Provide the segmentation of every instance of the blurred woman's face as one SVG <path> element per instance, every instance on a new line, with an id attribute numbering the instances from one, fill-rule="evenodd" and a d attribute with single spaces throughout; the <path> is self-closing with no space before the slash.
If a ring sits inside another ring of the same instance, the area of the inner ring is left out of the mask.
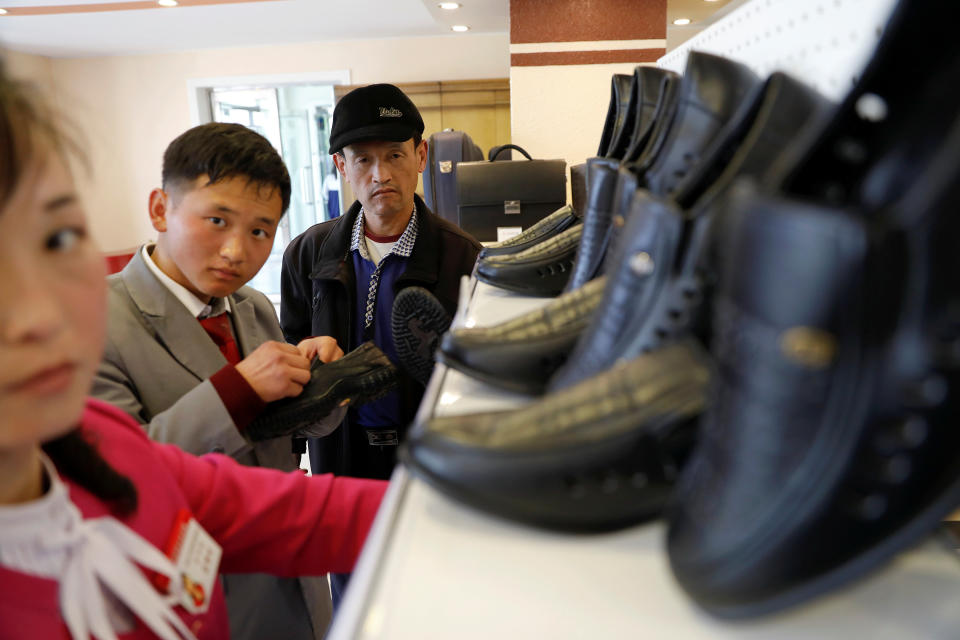
<path id="1" fill-rule="evenodd" d="M 104 260 L 88 234 L 85 214 L 80 206 L 71 175 L 58 154 L 37 152 L 40 157 L 27 166 L 12 196 L 0 210 L 0 450 L 40 443 L 58 436 L 76 426 L 100 359 L 104 340 L 106 293 Z"/>

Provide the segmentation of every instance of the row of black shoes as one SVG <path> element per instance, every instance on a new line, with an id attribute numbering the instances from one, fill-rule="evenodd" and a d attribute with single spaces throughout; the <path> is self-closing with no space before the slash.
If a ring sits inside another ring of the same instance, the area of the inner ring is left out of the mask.
<path id="1" fill-rule="evenodd" d="M 683 76 L 644 66 L 627 78 L 616 77 L 599 156 L 587 162 L 587 196 L 582 217 L 561 210 L 512 241 L 487 250 L 476 265 L 478 279 L 526 295 L 558 296 L 536 312 L 487 328 L 455 328 L 438 338 L 447 319 L 416 312 L 430 307 L 422 292 L 412 292 L 398 325 L 431 324 L 439 361 L 491 384 L 540 397 L 513 411 L 433 418 L 412 428 L 400 454 L 412 472 L 450 496 L 494 514 L 559 531 L 606 531 L 666 517 L 670 564 L 679 583 L 702 608 L 720 617 L 737 618 L 766 614 L 809 599 L 862 575 L 930 533 L 960 502 L 960 129 L 960 49 L 949 33 L 960 5 L 922 0 L 899 0 L 869 62 L 845 99 L 837 106 L 787 74 L 775 73 L 762 80 L 738 62 L 691 52 Z M 429 375 L 431 353 L 425 350 L 422 375 Z"/>

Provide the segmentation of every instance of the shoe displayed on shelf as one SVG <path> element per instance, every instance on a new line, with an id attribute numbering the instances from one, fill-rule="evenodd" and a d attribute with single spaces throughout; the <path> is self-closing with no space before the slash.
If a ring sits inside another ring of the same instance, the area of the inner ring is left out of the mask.
<path id="1" fill-rule="evenodd" d="M 933 3 L 899 2 L 871 60 L 854 89 L 784 175 L 789 194 L 740 194 L 718 225 L 723 248 L 714 317 L 714 351 L 719 371 L 716 399 L 701 425 L 701 438 L 681 480 L 670 516 L 668 551 L 675 578 L 701 608 L 722 618 L 743 618 L 769 614 L 823 595 L 866 574 L 931 533 L 960 503 L 960 356 L 960 261 L 956 247 L 960 234 L 960 121 L 955 113 L 960 95 L 953 82 L 960 61 L 948 29 L 958 10 L 944 16 Z M 894 79 L 906 53 L 927 42 L 941 46 L 929 71 L 906 92 Z"/>
<path id="2" fill-rule="evenodd" d="M 286 398 L 269 403 L 262 413 L 244 429 L 244 433 L 251 441 L 259 441 L 290 435 L 311 435 L 311 429 L 339 406 L 356 406 L 370 402 L 384 396 L 398 384 L 399 372 L 382 351 L 371 342 L 366 342 L 337 360 L 327 363 L 316 360 L 311 365 L 311 378 L 298 396 Z"/>
<path id="3" fill-rule="evenodd" d="M 893 217 L 906 224 L 881 231 L 842 211 L 774 199 L 759 199 L 730 221 L 730 257 L 722 272 L 714 326 L 720 383 L 671 516 L 668 553 L 677 580 L 702 608 L 717 616 L 737 618 L 767 614 L 820 595 L 866 573 L 934 530 L 960 503 L 960 359 L 955 354 L 960 335 L 956 208 L 960 203 L 960 163 L 950 174 L 934 167 L 938 175 L 903 200 Z M 923 192 L 939 181 L 942 193 Z"/>
<path id="4" fill-rule="evenodd" d="M 400 365 L 414 378 L 425 387 L 431 376 L 435 363 L 435 356 L 441 336 L 449 327 L 452 319 L 447 313 L 440 301 L 427 290 L 420 287 L 406 287 L 398 293 L 393 304 L 391 320 L 392 334 Z"/>
<path id="5" fill-rule="evenodd" d="M 597 155 L 601 157 L 606 156 L 617 133 L 623 126 L 623 122 L 626 117 L 630 102 L 630 91 L 634 76 L 626 74 L 613 74 L 611 82 L 611 91 L 606 118 L 603 127 Z"/>
<path id="6" fill-rule="evenodd" d="M 658 195 L 671 196 L 683 179 L 701 164 L 704 152 L 722 129 L 744 104 L 751 101 L 751 94 L 756 94 L 762 82 L 749 68 L 740 63 L 707 53 L 694 51 L 689 54 L 683 75 L 680 81 L 676 113 L 658 150 L 647 149 L 639 161 L 636 171 L 641 178 L 641 185 Z"/>
<path id="7" fill-rule="evenodd" d="M 639 88 L 640 76 L 635 72 L 630 75 L 625 94 L 627 99 L 622 115 L 618 120 L 618 125 L 612 134 L 608 149 L 603 157 L 616 161 L 622 158 L 630 143 L 636 123 L 636 114 L 639 108 L 640 93 Z M 623 100 L 624 94 L 620 94 Z"/>
<path id="8" fill-rule="evenodd" d="M 659 199 L 643 190 L 637 192 L 628 223 L 620 234 L 619 243 L 604 269 L 609 280 L 600 309 L 579 340 L 571 356 L 550 382 L 550 390 L 561 389 L 609 368 L 618 358 L 631 358 L 651 350 L 668 340 L 692 333 L 707 342 L 710 289 L 716 272 L 709 253 L 712 247 L 711 224 L 722 208 L 723 198 L 738 178 L 762 176 L 779 156 L 826 108 L 827 102 L 817 92 L 783 73 L 774 73 L 766 83 L 761 100 L 754 103 L 752 118 L 734 118 L 726 127 L 738 135 L 722 131 L 713 150 L 707 150 L 706 166 L 722 171 L 705 190 L 703 186 L 688 189 L 703 193 L 688 213 L 681 210 L 677 204 Z M 692 175 L 690 179 L 705 179 L 706 174 Z"/>
<path id="9" fill-rule="evenodd" d="M 560 233 L 519 252 L 486 257 L 478 260 L 475 271 L 478 280 L 500 288 L 532 296 L 554 297 L 562 292 L 570 276 L 583 229 L 581 224 L 571 227 Z"/>
<path id="10" fill-rule="evenodd" d="M 617 529 L 658 517 L 672 490 L 673 482 L 694 438 L 696 416 L 704 409 L 711 375 L 707 357 L 694 343 L 679 343 L 619 366 L 564 392 L 545 396 L 529 406 L 506 412 L 440 417 L 413 427 L 399 453 L 412 472 L 449 496 L 488 512 L 546 528 L 574 531 L 600 531 Z"/>
<path id="11" fill-rule="evenodd" d="M 491 256 L 517 253 L 564 231 L 574 225 L 579 223 L 580 219 L 576 211 L 570 206 L 566 205 L 538 221 L 519 234 L 503 241 L 484 246 L 479 253 L 480 258 Z"/>
<path id="12" fill-rule="evenodd" d="M 658 114 L 663 112 L 665 108 L 668 80 L 672 84 L 679 81 L 679 75 L 672 71 L 655 67 L 641 66 L 634 71 L 638 76 L 638 105 L 632 139 L 621 160 L 625 163 L 631 163 L 636 161 L 648 143 L 658 122 Z"/>
<path id="13" fill-rule="evenodd" d="M 572 271 L 563 291 L 569 292 L 581 286 L 596 276 L 603 259 L 610 237 L 615 206 L 615 196 L 619 187 L 617 163 L 606 159 L 592 158 L 588 160 L 590 180 L 587 191 L 587 205 L 583 216 L 582 233 L 576 253 Z"/>
<path id="14" fill-rule="evenodd" d="M 448 366 L 496 387 L 516 392 L 539 395 L 543 393 L 549 379 L 564 362 L 599 304 L 605 284 L 604 278 L 600 277 L 571 292 L 563 294 L 545 306 L 494 326 L 452 329 L 442 337 L 438 359 Z"/>

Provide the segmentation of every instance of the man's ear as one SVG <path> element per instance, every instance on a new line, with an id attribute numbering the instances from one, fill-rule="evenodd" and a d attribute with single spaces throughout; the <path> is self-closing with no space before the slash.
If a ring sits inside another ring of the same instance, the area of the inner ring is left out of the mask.
<path id="1" fill-rule="evenodd" d="M 422 173 L 425 169 L 426 164 L 428 156 L 428 143 L 426 139 L 423 139 L 420 146 L 417 151 L 419 158 L 419 167 L 418 172 Z"/>
<path id="2" fill-rule="evenodd" d="M 155 188 L 150 192 L 148 206 L 151 223 L 154 229 L 159 232 L 165 232 L 167 229 L 167 214 L 169 210 L 170 199 L 167 193 L 159 188 Z"/>
<path id="3" fill-rule="evenodd" d="M 344 169 L 345 165 L 345 157 L 338 153 L 334 153 L 332 157 L 336 168 L 343 180 L 349 183 L 349 180 L 346 174 Z"/>

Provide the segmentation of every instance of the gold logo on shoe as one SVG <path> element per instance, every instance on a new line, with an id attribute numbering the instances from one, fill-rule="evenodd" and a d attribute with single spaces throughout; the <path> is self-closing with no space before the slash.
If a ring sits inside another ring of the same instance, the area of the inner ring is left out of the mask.
<path id="1" fill-rule="evenodd" d="M 833 361 L 836 355 L 837 347 L 836 340 L 832 334 L 814 327 L 794 327 L 783 332 L 780 339 L 780 349 L 784 356 L 795 363 L 808 368 L 821 369 L 828 367 Z"/>

